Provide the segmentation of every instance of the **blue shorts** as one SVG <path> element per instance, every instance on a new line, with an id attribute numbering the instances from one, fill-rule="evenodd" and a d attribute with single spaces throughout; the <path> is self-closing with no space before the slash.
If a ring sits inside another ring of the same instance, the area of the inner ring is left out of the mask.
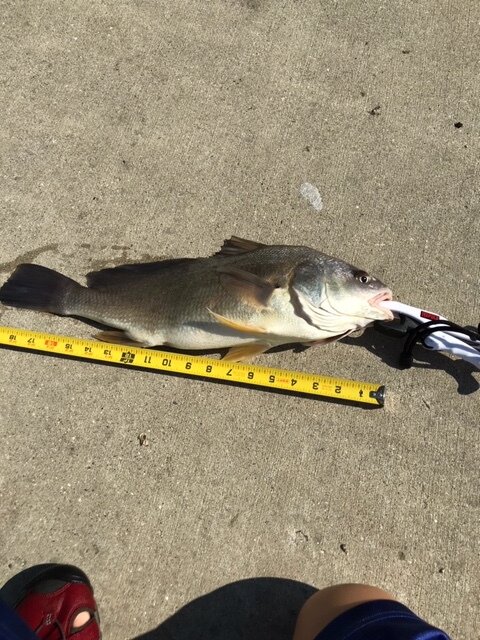
<path id="1" fill-rule="evenodd" d="M 450 640 L 449 636 L 444 632 L 430 625 L 421 619 L 404 605 L 396 601 L 376 600 L 359 605 L 341 614 L 333 620 L 316 636 L 315 640 Z"/>

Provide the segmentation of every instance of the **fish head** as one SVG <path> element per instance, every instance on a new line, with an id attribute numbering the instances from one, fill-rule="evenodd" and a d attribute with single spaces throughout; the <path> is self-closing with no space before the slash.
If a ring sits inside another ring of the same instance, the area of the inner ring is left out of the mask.
<path id="1" fill-rule="evenodd" d="M 319 263 L 302 264 L 297 270 L 292 284 L 296 292 L 303 311 L 316 326 L 333 330 L 349 330 L 349 328 L 361 328 L 376 320 L 393 320 L 393 313 L 380 305 L 383 301 L 392 300 L 392 291 L 378 279 L 365 271 L 335 258 L 329 258 Z"/>
<path id="2" fill-rule="evenodd" d="M 337 311 L 346 315 L 362 316 L 370 321 L 379 320 L 393 320 L 393 315 L 390 310 L 381 306 L 382 301 L 392 300 L 392 291 L 380 280 L 367 272 L 352 265 L 338 261 L 331 261 L 328 265 L 326 276 L 325 294 L 332 307 Z"/>

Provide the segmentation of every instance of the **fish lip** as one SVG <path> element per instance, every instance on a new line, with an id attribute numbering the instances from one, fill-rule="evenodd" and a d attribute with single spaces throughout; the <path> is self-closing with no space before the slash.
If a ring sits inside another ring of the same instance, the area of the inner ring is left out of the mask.
<path id="1" fill-rule="evenodd" d="M 368 300 L 368 303 L 372 306 L 377 308 L 384 313 L 387 320 L 393 320 L 394 316 L 391 310 L 381 305 L 382 302 L 389 301 L 393 300 L 393 295 L 389 288 L 377 294 Z"/>

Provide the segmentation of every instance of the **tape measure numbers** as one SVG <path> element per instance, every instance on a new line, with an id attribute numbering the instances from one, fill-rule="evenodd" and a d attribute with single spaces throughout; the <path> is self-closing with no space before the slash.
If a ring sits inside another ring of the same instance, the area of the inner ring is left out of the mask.
<path id="1" fill-rule="evenodd" d="M 285 370 L 250 364 L 228 362 L 220 360 L 108 343 L 8 327 L 0 327 L 0 345 L 71 357 L 186 375 L 190 376 L 220 380 L 247 385 L 335 399 L 379 406 L 384 404 L 385 388 L 381 385 L 302 372 Z"/>

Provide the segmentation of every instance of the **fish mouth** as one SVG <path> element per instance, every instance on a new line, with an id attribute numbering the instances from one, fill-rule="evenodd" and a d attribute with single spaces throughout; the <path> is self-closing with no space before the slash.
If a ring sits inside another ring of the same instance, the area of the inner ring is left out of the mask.
<path id="1" fill-rule="evenodd" d="M 368 302 L 371 306 L 375 307 L 381 311 L 385 316 L 386 320 L 393 320 L 394 316 L 391 310 L 381 305 L 382 302 L 388 301 L 392 301 L 393 297 L 392 292 L 388 289 L 381 292 L 368 300 Z"/>

